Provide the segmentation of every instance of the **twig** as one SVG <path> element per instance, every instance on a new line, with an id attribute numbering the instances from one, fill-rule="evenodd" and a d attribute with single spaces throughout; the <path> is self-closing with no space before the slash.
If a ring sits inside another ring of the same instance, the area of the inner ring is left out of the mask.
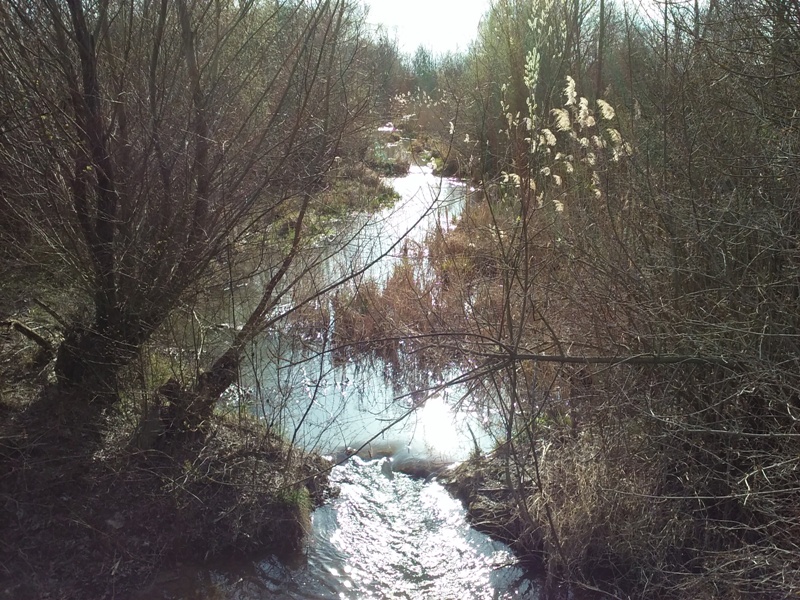
<path id="1" fill-rule="evenodd" d="M 37 298 L 33 297 L 31 301 L 43 310 L 55 320 L 60 326 L 66 330 L 68 327 L 67 321 L 62 317 L 53 309 Z"/>

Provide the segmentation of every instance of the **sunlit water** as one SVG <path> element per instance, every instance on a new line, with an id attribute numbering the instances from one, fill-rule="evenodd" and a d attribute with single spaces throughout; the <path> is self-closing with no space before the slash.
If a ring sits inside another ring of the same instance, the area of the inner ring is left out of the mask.
<path id="1" fill-rule="evenodd" d="M 314 535 L 306 577 L 324 574 L 315 584 L 333 598 L 501 598 L 532 597 L 534 591 L 521 570 L 513 566 L 514 558 L 503 545 L 494 542 L 469 527 L 463 507 L 437 482 L 426 483 L 401 475 L 389 479 L 377 461 L 366 463 L 356 458 L 334 473 L 333 480 L 341 489 L 341 496 L 314 514 Z"/>
<path id="2" fill-rule="evenodd" d="M 385 281 L 391 273 L 393 267 L 405 256 L 422 246 L 430 233 L 437 228 L 450 229 L 461 212 L 468 195 L 478 193 L 461 181 L 435 177 L 428 166 L 412 165 L 407 176 L 387 179 L 400 197 L 396 204 L 373 215 L 364 215 L 360 218 L 354 217 L 349 225 L 358 235 L 346 239 L 337 238 L 334 242 L 337 252 L 327 260 L 328 277 L 342 276 L 366 267 L 366 271 L 361 279 Z"/>
<path id="3" fill-rule="evenodd" d="M 271 558 L 239 568 L 235 565 L 223 566 L 196 580 L 192 589 L 173 587 L 174 593 L 193 598 L 233 598 L 245 600 L 265 598 L 366 600 L 399 599 L 417 600 L 504 599 L 538 599 L 538 588 L 516 564 L 507 547 L 472 529 L 467 522 L 464 508 L 438 482 L 415 480 L 403 475 L 387 476 L 378 461 L 365 462 L 356 457 L 332 472 L 332 482 L 340 488 L 340 495 L 313 513 L 313 529 L 304 565 L 287 566 Z M 162 598 L 182 596 L 163 594 Z"/>
<path id="4" fill-rule="evenodd" d="M 390 448 L 406 457 L 414 456 L 440 460 L 460 461 L 466 459 L 477 445 L 484 451 L 495 445 L 488 431 L 487 414 L 478 412 L 464 386 L 439 386 L 434 382 L 425 382 L 431 389 L 419 390 L 401 374 L 394 374 L 383 360 L 352 358 L 340 363 L 333 360 L 330 354 L 319 354 L 314 350 L 286 348 L 284 340 L 277 336 L 271 344 L 261 344 L 248 389 L 252 395 L 250 401 L 256 413 L 274 428 L 282 431 L 287 438 L 306 449 L 331 455 L 344 448 L 363 449 L 362 457 L 383 455 Z"/>
<path id="5" fill-rule="evenodd" d="M 469 527 L 464 508 L 434 479 L 413 479 L 386 466 L 385 459 L 365 460 L 356 455 L 331 471 L 331 480 L 340 493 L 312 514 L 313 527 L 304 556 L 291 566 L 273 559 L 216 565 L 213 569 L 192 570 L 153 591 L 153 598 L 413 599 L 465 599 L 538 598 L 536 586 L 517 565 L 508 548 Z M 386 365 L 381 360 L 336 362 L 316 344 L 300 344 L 277 333 L 257 346 L 239 392 L 248 394 L 255 411 L 269 424 L 306 449 L 333 455 L 347 447 L 361 449 L 361 457 L 393 455 L 397 462 L 413 457 L 442 461 L 464 460 L 477 445 L 487 450 L 492 444 L 486 416 L 469 404 L 469 394 L 457 387 L 437 387 L 434 381 L 421 392 L 410 382 L 388 381 Z M 359 233 L 326 265 L 328 278 L 340 276 L 348 269 L 369 267 L 363 275 L 383 282 L 411 244 L 422 244 L 433 227 L 450 227 L 462 208 L 467 189 L 462 183 L 434 178 L 428 169 L 415 167 L 408 176 L 390 180 L 402 198 L 398 205 L 362 222 L 353 221 Z M 381 255 L 382 261 L 368 266 Z"/>

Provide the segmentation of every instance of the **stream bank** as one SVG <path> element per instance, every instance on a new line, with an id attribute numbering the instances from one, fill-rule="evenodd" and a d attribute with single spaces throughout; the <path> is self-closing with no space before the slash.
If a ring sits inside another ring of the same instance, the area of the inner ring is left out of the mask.
<path id="1" fill-rule="evenodd" d="M 313 507 L 320 505 L 328 494 L 325 460 L 293 449 L 291 455 L 285 441 L 266 432 L 262 426 L 249 420 L 215 417 L 207 436 L 156 450 L 140 451 L 126 443 L 133 431 L 117 418 L 102 447 L 93 454 L 87 452 L 79 431 L 51 423 L 48 431 L 32 423 L 23 401 L 5 396 L 0 403 L 0 504 L 3 508 L 0 551 L 0 597 L 18 600 L 128 598 L 157 572 L 168 570 L 180 564 L 267 552 L 288 558 L 300 551 Z"/>

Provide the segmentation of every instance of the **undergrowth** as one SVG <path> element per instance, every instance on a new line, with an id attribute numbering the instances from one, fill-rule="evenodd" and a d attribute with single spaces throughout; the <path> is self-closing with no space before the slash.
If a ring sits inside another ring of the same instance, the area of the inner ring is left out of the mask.
<path id="1" fill-rule="evenodd" d="M 4 394 L 0 404 L 0 501 L 4 506 L 0 558 L 0 591 L 12 598 L 119 598 L 147 588 L 157 575 L 183 561 L 200 563 L 224 556 L 249 556 L 272 553 L 289 557 L 299 552 L 310 527 L 310 512 L 327 494 L 326 464 L 320 459 L 289 448 L 287 443 L 254 420 L 217 415 L 205 433 L 159 443 L 153 450 L 138 450 L 134 442 L 134 422 L 123 413 L 111 415 L 101 443 L 88 442 L 78 420 L 64 421 L 28 410 L 37 388 L 28 386 L 21 394 Z M 4 350 L 13 350 L 7 338 Z"/>

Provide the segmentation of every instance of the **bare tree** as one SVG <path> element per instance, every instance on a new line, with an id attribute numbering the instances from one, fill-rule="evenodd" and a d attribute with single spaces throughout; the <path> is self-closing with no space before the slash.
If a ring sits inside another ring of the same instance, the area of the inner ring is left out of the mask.
<path id="1" fill-rule="evenodd" d="M 5 205 L 28 222 L 62 258 L 76 288 L 87 295 L 89 315 L 71 319 L 57 352 L 56 369 L 59 388 L 99 408 L 116 400 L 116 376 L 232 239 L 255 223 L 266 228 L 288 210 L 299 211 L 292 242 L 265 293 L 264 310 L 295 254 L 308 201 L 337 153 L 341 141 L 366 106 L 367 86 L 355 87 L 345 74 L 362 47 L 351 18 L 353 7 L 343 0 L 203 3 L 109 0 L 98 2 L 13 1 L 0 8 L 0 61 L 6 82 L 2 163 L 15 188 L 6 187 Z M 259 329 L 249 326 L 243 336 L 250 339 Z"/>

